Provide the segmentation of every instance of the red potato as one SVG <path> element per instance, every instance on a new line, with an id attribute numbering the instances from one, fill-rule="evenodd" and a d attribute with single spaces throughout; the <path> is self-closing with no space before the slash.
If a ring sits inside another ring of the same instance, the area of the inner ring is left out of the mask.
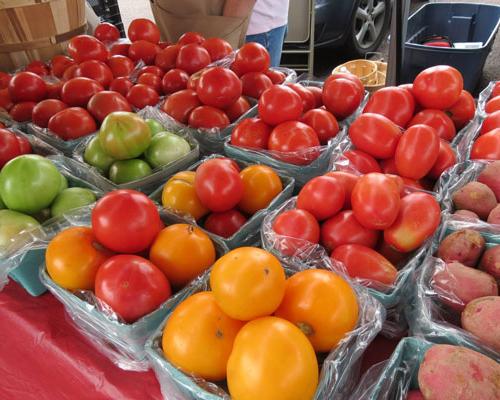
<path id="1" fill-rule="evenodd" d="M 500 204 L 498 204 L 490 213 L 488 216 L 487 221 L 488 223 L 493 224 L 500 224 Z"/>
<path id="2" fill-rule="evenodd" d="M 477 179 L 477 181 L 482 183 L 489 187 L 494 193 L 496 197 L 497 202 L 500 202 L 500 161 L 494 161 L 486 166 L 480 174 Z"/>
<path id="3" fill-rule="evenodd" d="M 498 400 L 500 396 L 500 389 L 498 383 L 500 372 L 500 364 L 484 355 L 472 350 L 458 346 L 436 344 L 427 351 L 419 368 L 418 377 L 419 386 L 426 400 L 450 400 L 454 399 L 467 400 Z"/>
<path id="4" fill-rule="evenodd" d="M 467 303 L 477 298 L 494 295 L 498 295 L 498 287 L 494 278 L 488 274 L 457 262 L 447 264 L 434 274 L 431 285 L 438 295 L 439 299 L 445 304 L 458 311 L 463 310 Z"/>
<path id="5" fill-rule="evenodd" d="M 462 229 L 447 236 L 440 244 L 438 249 L 437 256 L 447 262 L 451 262 L 455 261 L 471 267 L 475 266 L 484 250 L 485 246 L 485 241 L 479 232 L 469 229 Z"/>
<path id="6" fill-rule="evenodd" d="M 488 249 L 484 252 L 483 256 L 480 261 L 479 268 L 492 276 L 497 279 L 500 279 L 500 245 L 497 245 Z"/>
<path id="7" fill-rule="evenodd" d="M 482 297 L 469 302 L 462 313 L 461 318 L 462 327 L 476 336 L 483 342 L 491 347 L 498 352 L 500 352 L 500 296 L 488 296 L 486 297 Z"/>
<path id="8" fill-rule="evenodd" d="M 454 212 L 454 215 L 460 216 L 463 219 L 472 220 L 476 219 L 480 219 L 478 215 L 475 213 L 471 211 L 467 210 L 458 210 Z"/>
<path id="9" fill-rule="evenodd" d="M 474 212 L 482 219 L 486 220 L 490 212 L 497 204 L 495 194 L 489 187 L 482 183 L 478 182 L 469 182 L 454 193 L 452 197 L 454 205 L 458 209 L 465 209 Z"/>

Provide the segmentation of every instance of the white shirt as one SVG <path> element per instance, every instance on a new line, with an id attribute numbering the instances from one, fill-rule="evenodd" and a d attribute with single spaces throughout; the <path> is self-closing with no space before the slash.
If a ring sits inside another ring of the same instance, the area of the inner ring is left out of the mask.
<path id="1" fill-rule="evenodd" d="M 247 35 L 251 35 L 263 33 L 287 24 L 288 16 L 289 0 L 257 0 L 255 4 L 248 28 Z"/>

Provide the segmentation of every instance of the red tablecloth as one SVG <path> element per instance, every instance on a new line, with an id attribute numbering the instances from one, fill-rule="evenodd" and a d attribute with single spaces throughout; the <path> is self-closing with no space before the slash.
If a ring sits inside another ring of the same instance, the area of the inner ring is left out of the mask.
<path id="1" fill-rule="evenodd" d="M 32 297 L 15 283 L 11 282 L 0 294 L 0 400 L 110 400 L 161 400 L 161 393 L 153 372 L 141 373 L 123 371 L 116 367 L 93 347 L 87 341 L 66 318 L 63 307 L 54 297 L 47 293 L 39 297 Z M 388 358 L 397 342 L 378 337 L 367 351 L 363 366 L 363 370 L 375 363 Z"/>

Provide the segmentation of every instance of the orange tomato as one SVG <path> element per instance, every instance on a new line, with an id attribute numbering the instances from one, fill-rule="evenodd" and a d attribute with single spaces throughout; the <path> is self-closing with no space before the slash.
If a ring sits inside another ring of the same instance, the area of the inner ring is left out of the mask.
<path id="1" fill-rule="evenodd" d="M 200 274 L 214 263 L 216 256 L 215 248 L 209 236 L 199 228 L 188 224 L 175 224 L 163 229 L 158 235 L 150 249 L 150 261 L 162 270 L 168 279 L 172 286 L 178 289 L 184 286 Z"/>
<path id="2" fill-rule="evenodd" d="M 217 305 L 212 292 L 199 292 L 189 297 L 177 306 L 167 321 L 162 338 L 162 348 L 165 356 L 171 363 L 184 372 L 209 380 L 218 381 L 225 379 L 227 362 L 233 346 L 234 339 L 244 323 L 231 318 L 224 314 Z"/>
<path id="3" fill-rule="evenodd" d="M 358 317 L 358 306 L 356 294 L 349 284 L 337 274 L 327 270 L 309 269 L 295 274 L 287 280 L 285 295 L 280 305 L 274 314 L 297 325 L 311 342 L 316 352 L 328 352 L 335 347 L 343 337 L 355 327 Z"/>
<path id="4" fill-rule="evenodd" d="M 208 213 L 209 211 L 201 202 L 196 194 L 194 186 L 195 171 L 182 171 L 172 176 L 165 185 L 162 192 L 162 204 L 164 208 L 169 209 L 177 213 L 189 215 L 198 220 Z"/>
<path id="5" fill-rule="evenodd" d="M 214 264 L 210 276 L 210 285 L 218 305 L 226 314 L 233 318 L 244 321 L 272 314 L 282 301 L 285 291 L 286 278 L 284 270 L 279 261 L 274 255 L 262 249 L 251 247 L 243 247 L 231 251 L 222 257 Z"/>
<path id="6" fill-rule="evenodd" d="M 283 190 L 283 186 L 281 180 L 276 172 L 270 167 L 262 165 L 252 165 L 240 171 L 240 177 L 242 178 L 244 190 L 242 199 L 237 206 L 244 212 L 248 214 L 253 214 L 262 209 L 267 208 L 274 198 Z"/>
<path id="7" fill-rule="evenodd" d="M 313 398 L 318 384 L 318 365 L 314 349 L 303 333 L 293 324 L 283 319 L 275 317 L 263 317 L 247 323 L 240 331 L 236 337 L 227 366 L 227 379 L 228 387 L 232 400 L 275 400 L 279 399 L 296 400 L 308 400 Z"/>
<path id="8" fill-rule="evenodd" d="M 112 255 L 109 251 L 101 246 L 97 241 L 91 228 L 89 227 L 72 227 L 61 232 L 52 239 L 47 248 L 45 259 L 48 274 L 57 285 L 69 290 L 93 290 L 98 267 Z"/>

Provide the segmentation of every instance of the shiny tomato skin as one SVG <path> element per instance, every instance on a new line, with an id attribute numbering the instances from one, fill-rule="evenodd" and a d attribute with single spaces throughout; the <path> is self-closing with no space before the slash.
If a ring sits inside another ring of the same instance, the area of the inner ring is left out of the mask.
<path id="1" fill-rule="evenodd" d="M 225 112 L 217 108 L 210 106 L 203 105 L 195 108 L 191 112 L 189 116 L 188 123 L 189 127 L 207 129 L 216 128 L 220 129 L 224 128 L 230 124 L 229 119 L 225 113 Z"/>
<path id="2" fill-rule="evenodd" d="M 19 102 L 14 105 L 9 111 L 9 113 L 13 120 L 20 122 L 27 122 L 31 120 L 32 116 L 32 112 L 37 103 L 35 102 Z"/>
<path id="3" fill-rule="evenodd" d="M 334 178 L 341 183 L 344 188 L 345 196 L 344 209 L 351 209 L 351 197 L 352 191 L 359 177 L 352 173 L 345 171 L 332 171 L 325 174 L 326 175 Z"/>
<path id="4" fill-rule="evenodd" d="M 195 91 L 190 89 L 186 89 L 175 93 L 169 96 L 163 104 L 161 108 L 165 112 L 173 118 L 178 121 L 185 124 L 188 122 L 189 116 L 193 109 L 202 105 Z"/>
<path id="5" fill-rule="evenodd" d="M 251 42 L 245 44 L 237 51 L 236 56 L 231 68 L 239 77 L 250 72 L 264 72 L 268 70 L 270 66 L 270 55 L 265 47 L 258 43 Z"/>
<path id="6" fill-rule="evenodd" d="M 320 143 L 316 132 L 310 127 L 302 122 L 294 121 L 288 121 L 280 124 L 273 129 L 269 137 L 268 145 L 268 149 L 278 153 L 274 156 L 282 161 L 297 165 L 305 165 L 309 164 L 319 156 L 319 149 Z"/>
<path id="7" fill-rule="evenodd" d="M 61 79 L 65 82 L 75 77 L 76 70 L 78 69 L 78 64 L 74 64 L 65 69 Z"/>
<path id="8" fill-rule="evenodd" d="M 264 72 L 271 80 L 273 84 L 280 84 L 284 82 L 286 78 L 286 76 L 283 72 L 272 69 L 269 69 Z"/>
<path id="9" fill-rule="evenodd" d="M 419 124 L 427 125 L 435 129 L 438 134 L 438 136 L 450 142 L 452 141 L 456 134 L 456 129 L 454 124 L 450 117 L 444 112 L 439 110 L 426 109 L 421 111 L 414 116 L 408 125 L 410 127 Z"/>
<path id="10" fill-rule="evenodd" d="M 351 81 L 356 84 L 356 86 L 360 91 L 364 91 L 364 86 L 362 82 L 359 77 L 351 73 L 347 72 L 345 73 L 335 73 L 331 75 L 327 78 L 327 80 L 332 81 L 338 79 L 347 79 Z"/>
<path id="11" fill-rule="evenodd" d="M 229 238 L 232 236 L 246 223 L 247 219 L 242 213 L 237 210 L 232 209 L 224 212 L 217 213 L 213 213 L 209 214 L 204 224 L 204 228 L 208 231 L 224 238 Z"/>
<path id="12" fill-rule="evenodd" d="M 398 217 L 392 226 L 384 231 L 384 241 L 400 252 L 409 252 L 418 248 L 424 243 L 426 239 L 432 236 L 439 225 L 441 218 L 441 210 L 438 202 L 432 195 L 421 192 L 414 192 L 407 195 L 401 199 L 401 206 Z"/>
<path id="13" fill-rule="evenodd" d="M 61 90 L 61 100 L 69 106 L 76 107 L 86 107 L 88 102 L 93 95 L 100 91 L 104 90 L 103 86 L 95 80 L 83 77 L 77 77 L 67 81 L 63 86 Z"/>
<path id="14" fill-rule="evenodd" d="M 157 93 L 161 93 L 162 91 L 162 79 L 157 75 L 153 73 L 144 73 L 140 75 L 137 81 L 138 84 L 142 84 L 147 85 L 153 88 Z"/>
<path id="15" fill-rule="evenodd" d="M 299 83 L 290 83 L 286 85 L 293 89 L 301 98 L 303 105 L 303 112 L 306 112 L 314 108 L 316 103 L 316 98 L 315 100 L 314 94 L 305 87 Z"/>
<path id="16" fill-rule="evenodd" d="M 39 60 L 36 60 L 31 62 L 25 67 L 25 71 L 34 73 L 42 77 L 45 76 L 49 75 L 49 69 L 47 65 L 43 62 Z"/>
<path id="17" fill-rule="evenodd" d="M 84 77 L 92 79 L 96 81 L 101 84 L 104 88 L 108 88 L 110 83 L 113 79 L 113 74 L 110 68 L 103 62 L 95 60 L 89 60 L 81 63 L 78 67 L 75 72 L 75 77 Z"/>
<path id="18" fill-rule="evenodd" d="M 32 114 L 32 122 L 37 125 L 43 128 L 48 127 L 48 123 L 51 117 L 60 111 L 68 107 L 65 103 L 59 100 L 55 99 L 47 99 L 38 103 L 34 108 Z"/>
<path id="19" fill-rule="evenodd" d="M 268 76 L 261 72 L 250 72 L 241 76 L 242 90 L 242 95 L 258 99 L 266 89 L 270 88 L 273 84 L 271 80 Z"/>
<path id="20" fill-rule="evenodd" d="M 48 124 L 48 129 L 64 140 L 71 140 L 91 134 L 97 130 L 97 126 L 94 119 L 87 110 L 79 107 L 70 107 L 72 108 L 67 108 L 60 111 L 51 117 Z"/>
<path id="21" fill-rule="evenodd" d="M 171 45 L 162 50 L 156 55 L 155 60 L 155 65 L 162 69 L 162 70 L 167 71 L 176 67 L 176 61 L 179 51 L 181 47 L 180 45 Z"/>
<path id="22" fill-rule="evenodd" d="M 164 72 L 160 67 L 153 65 L 148 65 L 143 67 L 139 70 L 139 71 L 137 75 L 139 77 L 143 74 L 147 73 L 151 73 L 159 77 L 160 78 L 162 78 L 164 74 Z"/>
<path id="23" fill-rule="evenodd" d="M 388 158 L 390 159 L 385 159 L 380 161 L 380 166 L 384 174 L 388 174 L 397 175 L 398 173 L 395 162 L 395 158 Z"/>
<path id="24" fill-rule="evenodd" d="M 12 77 L 11 75 L 5 72 L 1 71 L 0 72 L 0 90 L 8 88 L 8 85 Z"/>
<path id="25" fill-rule="evenodd" d="M 324 175 L 314 178 L 308 182 L 304 186 L 299 192 L 297 200 L 297 208 L 305 210 L 309 212 L 319 221 L 321 221 L 332 217 L 340 211 L 344 205 L 346 193 L 343 184 L 333 177 Z"/>
<path id="26" fill-rule="evenodd" d="M 197 32 L 186 32 L 180 36 L 177 43 L 181 45 L 182 46 L 193 43 L 202 45 L 205 41 L 205 38 L 200 34 Z"/>
<path id="27" fill-rule="evenodd" d="M 0 109 L 4 109 L 4 110 L 8 111 L 12 108 L 14 104 L 11 99 L 7 88 L 0 90 Z"/>
<path id="28" fill-rule="evenodd" d="M 301 250 L 319 242 L 320 234 L 320 227 L 316 219 L 312 214 L 305 210 L 293 209 L 284 212 L 277 216 L 272 225 L 273 231 L 278 235 L 284 236 L 282 240 L 277 241 L 276 245 L 278 250 L 283 254 L 289 256 L 295 255 Z"/>
<path id="29" fill-rule="evenodd" d="M 335 117 L 329 111 L 322 109 L 311 109 L 305 113 L 302 117 L 301 122 L 306 124 L 313 128 L 317 135 L 322 145 L 326 145 L 330 139 L 334 138 L 339 132 L 339 126 L 337 121 Z"/>
<path id="30" fill-rule="evenodd" d="M 500 96 L 496 96 L 487 101 L 486 105 L 485 106 L 485 112 L 488 114 L 495 112 L 500 110 Z"/>
<path id="31" fill-rule="evenodd" d="M 56 99 L 60 100 L 61 96 L 62 87 L 64 83 L 61 79 L 60 81 L 51 82 L 47 83 L 47 99 Z"/>
<path id="32" fill-rule="evenodd" d="M 482 135 L 496 128 L 500 128 L 500 111 L 495 111 L 487 116 L 483 121 L 480 132 L 479 134 Z"/>
<path id="33" fill-rule="evenodd" d="M 44 99 L 47 94 L 46 82 L 39 76 L 31 72 L 18 72 L 10 80 L 8 86 L 8 92 L 10 97 L 14 103 L 25 102 L 38 102 Z"/>
<path id="34" fill-rule="evenodd" d="M 125 56 L 121 55 L 112 55 L 107 62 L 114 78 L 123 77 L 127 77 L 131 74 L 135 67 L 134 62 L 129 58 Z"/>
<path id="35" fill-rule="evenodd" d="M 426 69 L 418 74 L 413 83 L 413 93 L 419 104 L 426 108 L 443 110 L 453 106 L 459 98 L 460 94 L 463 89 L 463 78 L 459 71 L 452 67 L 444 65 L 438 65 Z"/>
<path id="36" fill-rule="evenodd" d="M 399 127 L 389 119 L 382 115 L 371 113 L 363 113 L 353 122 L 349 128 L 349 137 L 356 148 L 376 158 L 385 159 L 394 157 L 397 146 L 402 135 Z"/>
<path id="37" fill-rule="evenodd" d="M 348 244 L 357 244 L 373 248 L 375 248 L 376 245 L 380 236 L 379 231 L 366 228 L 357 221 L 352 210 L 345 210 L 330 218 L 323 222 L 321 229 L 321 244 L 330 252 L 341 245 Z"/>
<path id="38" fill-rule="evenodd" d="M 400 141 L 396 150 L 395 159 L 396 167 L 400 176 L 418 180 L 427 175 L 432 168 L 438 158 L 440 146 L 440 139 L 436 131 L 432 127 L 425 125 L 414 125 L 407 129 Z"/>
<path id="39" fill-rule="evenodd" d="M 251 216 L 261 210 L 268 208 L 272 202 L 283 190 L 283 184 L 281 179 L 274 169 L 264 165 L 254 164 L 243 169 L 240 173 L 243 184 L 243 195 L 238 205 L 239 210 Z"/>
<path id="40" fill-rule="evenodd" d="M 370 281 L 370 285 L 372 281 L 388 285 L 392 285 L 396 279 L 397 275 L 397 269 L 388 260 L 375 250 L 365 246 L 357 244 L 346 244 L 338 247 L 331 253 L 331 259 L 342 262 L 345 266 L 349 275 L 353 278 L 357 278 Z"/>
<path id="41" fill-rule="evenodd" d="M 343 156 L 347 158 L 354 169 L 363 174 L 374 172 L 382 172 L 380 166 L 375 158 L 369 154 L 365 152 L 355 149 L 357 150 L 350 150 L 343 153 Z"/>
<path id="42" fill-rule="evenodd" d="M 332 79 L 333 75 L 325 81 L 323 88 L 323 103 L 328 111 L 330 111 L 337 119 L 344 119 L 353 113 L 359 106 L 363 100 L 364 92 L 354 81 L 346 78 L 338 78 Z"/>
<path id="43" fill-rule="evenodd" d="M 176 67 L 185 71 L 189 74 L 192 74 L 199 71 L 207 66 L 211 62 L 210 55 L 207 50 L 198 44 L 192 43 L 181 47 L 177 55 L 176 62 Z"/>
<path id="44" fill-rule="evenodd" d="M 87 35 L 79 35 L 74 37 L 69 41 L 67 49 L 69 56 L 73 59 L 79 64 L 85 61 L 90 60 L 96 60 L 106 62 L 109 56 L 109 52 L 101 41 L 91 36 Z"/>
<path id="45" fill-rule="evenodd" d="M 120 111 L 126 111 L 131 112 L 132 110 L 128 102 L 125 97 L 120 94 L 116 92 L 108 91 L 103 91 L 95 94 L 89 101 L 87 106 L 88 110 L 95 119 L 100 123 L 104 120 L 107 115 L 113 112 Z"/>
<path id="46" fill-rule="evenodd" d="M 500 128 L 496 128 L 481 136 L 475 141 L 472 147 L 471 152 L 470 159 L 481 159 L 500 160 Z"/>
<path id="47" fill-rule="evenodd" d="M 130 88 L 126 96 L 127 101 L 133 106 L 139 109 L 141 109 L 147 106 L 153 106 L 157 104 L 160 100 L 159 94 L 150 86 L 142 84 L 136 84 Z"/>
<path id="48" fill-rule="evenodd" d="M 201 102 L 206 105 L 223 109 L 230 106 L 232 104 L 242 95 L 242 83 L 235 73 L 228 69 L 220 67 L 214 67 L 203 72 L 196 87 L 196 92 Z"/>
<path id="49" fill-rule="evenodd" d="M 134 19 L 130 24 L 127 33 L 127 35 L 132 42 L 143 40 L 156 44 L 160 41 L 160 31 L 156 24 L 152 21 L 148 19 L 142 18 Z"/>
<path id="50" fill-rule="evenodd" d="M 455 152 L 449 143 L 441 138 L 440 142 L 440 146 L 439 150 L 438 157 L 431 170 L 429 171 L 428 176 L 434 179 L 438 179 L 445 170 L 451 167 L 456 164 L 457 160 Z"/>
<path id="51" fill-rule="evenodd" d="M 118 42 L 113 43 L 110 47 L 109 51 L 111 56 L 115 55 L 119 55 L 128 56 L 128 52 L 130 47 L 130 43 L 126 42 L 122 42 L 118 41 Z"/>
<path id="52" fill-rule="evenodd" d="M 391 226 L 397 218 L 400 206 L 400 192 L 398 187 L 392 179 L 385 175 L 380 173 L 369 173 L 359 178 L 352 192 L 351 199 L 352 209 L 356 218 L 360 224 L 369 229 L 376 229 L 380 230 L 385 229 Z"/>
<path id="53" fill-rule="evenodd" d="M 126 97 L 129 91 L 134 85 L 130 80 L 129 78 L 125 77 L 118 77 L 120 78 L 115 78 L 111 83 L 109 87 L 109 90 L 114 91 L 119 93 L 123 96 Z"/>
<path id="54" fill-rule="evenodd" d="M 99 268 L 96 275 L 95 290 L 96 297 L 103 301 L 127 323 L 132 323 L 155 310 L 171 296 L 170 284 L 161 270 L 152 263 L 144 258 L 134 255 L 116 255 L 105 261 Z"/>
<path id="55" fill-rule="evenodd" d="M 405 127 L 412 117 L 415 110 L 415 101 L 412 95 L 407 90 L 397 87 L 386 87 L 378 90 L 371 95 L 362 113 L 373 113 L 383 115 L 400 127 Z"/>
<path id="56" fill-rule="evenodd" d="M 241 120 L 231 134 L 231 145 L 253 149 L 267 149 L 267 147 L 272 128 L 259 118 L 255 117 Z"/>
<path id="57" fill-rule="evenodd" d="M 290 121 L 299 120 L 303 111 L 302 101 L 299 95 L 292 89 L 288 87 L 279 85 L 275 85 L 263 92 L 258 103 L 258 110 L 260 118 L 269 125 L 277 125 L 283 122 Z"/>
<path id="58" fill-rule="evenodd" d="M 137 62 L 141 60 L 147 65 L 151 65 L 154 64 L 157 55 L 161 50 L 158 45 L 144 40 L 138 40 L 131 44 L 128 52 L 128 56 L 132 61 Z"/>
<path id="59" fill-rule="evenodd" d="M 117 27 L 110 23 L 104 22 L 100 22 L 96 27 L 94 31 L 94 36 L 102 42 L 112 42 L 117 41 L 120 37 L 120 33 Z"/>
<path id="60" fill-rule="evenodd" d="M 235 102 L 224 110 L 228 117 L 230 121 L 230 122 L 234 122 L 244 114 L 251 108 L 250 104 L 247 99 L 243 96 L 240 96 L 236 102 Z"/>
<path id="61" fill-rule="evenodd" d="M 449 108 L 446 112 L 450 117 L 455 125 L 455 129 L 459 130 L 465 126 L 469 121 L 473 119 L 476 111 L 475 101 L 471 94 L 467 90 L 462 90 L 458 100 Z"/>
<path id="62" fill-rule="evenodd" d="M 162 89 L 164 94 L 169 94 L 174 93 L 187 88 L 187 83 L 189 79 L 189 75 L 183 70 L 174 68 L 165 73 L 162 79 Z"/>
<path id="63" fill-rule="evenodd" d="M 0 129 L 0 169 L 9 161 L 14 158 L 22 154 L 19 142 L 15 134 L 6 129 Z"/>
<path id="64" fill-rule="evenodd" d="M 219 60 L 223 58 L 232 53 L 233 50 L 231 45 L 223 39 L 213 37 L 215 38 L 209 38 L 203 41 L 201 44 L 208 52 L 210 56 L 212 62 Z"/>

